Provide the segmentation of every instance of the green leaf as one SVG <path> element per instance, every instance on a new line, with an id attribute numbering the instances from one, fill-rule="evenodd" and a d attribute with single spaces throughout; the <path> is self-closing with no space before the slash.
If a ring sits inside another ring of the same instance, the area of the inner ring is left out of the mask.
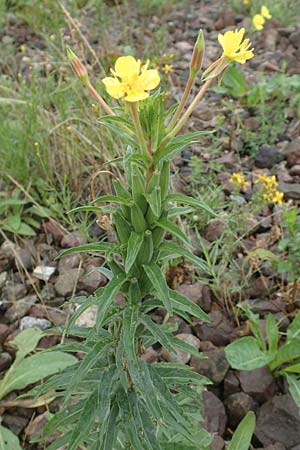
<path id="1" fill-rule="evenodd" d="M 56 352 L 54 351 L 50 353 L 46 352 L 38 353 L 32 356 L 26 358 L 16 366 L 13 365 L 11 369 L 3 380 L 0 386 L 0 398 L 2 398 L 10 392 L 14 390 L 21 389 L 61 370 L 76 363 L 77 359 L 73 356 L 62 352 Z"/>
<path id="2" fill-rule="evenodd" d="M 196 304 L 195 304 L 189 299 L 182 294 L 176 291 L 170 289 L 169 292 L 170 297 L 172 301 L 172 305 L 176 313 L 184 312 L 190 314 L 194 317 L 199 319 L 205 322 L 210 322 L 210 317 Z"/>
<path id="3" fill-rule="evenodd" d="M 249 320 L 250 324 L 250 328 L 258 343 L 261 349 L 266 350 L 266 346 L 263 334 L 262 333 L 260 323 L 260 319 L 259 315 L 252 312 L 249 305 L 245 302 L 241 302 L 243 303 L 238 304 L 238 306 L 245 314 Z"/>
<path id="4" fill-rule="evenodd" d="M 299 410 L 299 414 L 300 412 L 300 380 L 299 375 L 285 374 L 288 383 L 289 389 L 289 391 L 295 403 Z"/>
<path id="5" fill-rule="evenodd" d="M 84 252 L 105 252 L 112 251 L 115 246 L 111 243 L 105 242 L 101 242 L 97 243 L 91 243 L 82 245 L 65 250 L 57 257 L 60 258 L 67 255 L 75 253 Z"/>
<path id="6" fill-rule="evenodd" d="M 17 360 L 22 359 L 28 354 L 32 352 L 37 346 L 40 340 L 44 336 L 44 332 L 37 328 L 30 328 L 20 332 L 13 340 L 9 342 L 9 346 L 14 347 L 17 351 Z"/>
<path id="7" fill-rule="evenodd" d="M 169 294 L 169 289 L 167 285 L 166 280 L 160 268 L 153 262 L 149 265 L 143 265 L 144 270 L 147 276 L 151 282 L 154 290 L 156 291 L 164 306 L 169 314 L 172 315 L 172 307 Z"/>
<path id="8" fill-rule="evenodd" d="M 93 206 L 82 206 L 70 210 L 68 213 L 69 214 L 77 212 L 93 212 L 98 213 L 96 212 L 105 213 L 110 213 L 114 211 L 116 209 L 110 206 L 99 207 Z"/>
<path id="9" fill-rule="evenodd" d="M 100 197 L 99 197 L 92 201 L 91 204 L 103 202 L 112 202 L 117 203 L 122 205 L 126 205 L 128 206 L 132 204 L 132 199 L 124 198 L 119 196 L 111 195 L 105 195 Z"/>
<path id="10" fill-rule="evenodd" d="M 23 450 L 20 446 L 18 437 L 11 431 L 0 424 L 0 450 Z"/>
<path id="11" fill-rule="evenodd" d="M 105 318 L 106 313 L 111 304 L 115 299 L 116 294 L 119 292 L 122 286 L 127 279 L 125 273 L 121 273 L 116 276 L 102 289 L 99 298 L 97 295 L 97 299 L 99 303 L 96 322 L 97 330 L 100 330 L 101 327 Z"/>
<path id="12" fill-rule="evenodd" d="M 161 194 L 160 187 L 157 187 L 153 189 L 151 193 L 145 193 L 144 196 L 149 204 L 151 209 L 156 217 L 158 219 L 161 214 Z"/>
<path id="13" fill-rule="evenodd" d="M 186 236 L 177 226 L 166 219 L 160 219 L 159 221 L 155 222 L 156 225 L 171 233 L 179 239 L 185 244 L 190 247 L 194 246 L 193 245 L 187 238 Z"/>
<path id="14" fill-rule="evenodd" d="M 36 236 L 36 233 L 34 229 L 29 225 L 23 222 L 22 222 L 17 232 L 18 235 L 29 236 Z"/>
<path id="15" fill-rule="evenodd" d="M 115 399 L 114 402 L 109 414 L 108 421 L 107 431 L 101 443 L 102 444 L 99 448 L 99 450 L 113 450 L 114 443 L 117 436 L 116 435 L 116 431 L 115 429 L 117 418 L 119 414 L 119 408 L 117 403 Z"/>
<path id="16" fill-rule="evenodd" d="M 253 370 L 262 367 L 267 366 L 269 362 L 273 359 L 273 356 L 262 352 L 255 338 L 247 336 L 237 340 L 230 344 L 225 348 L 225 353 L 228 361 L 232 368 L 240 370 Z"/>
<path id="17" fill-rule="evenodd" d="M 18 214 L 14 214 L 10 213 L 7 217 L 5 221 L 5 225 L 10 228 L 13 232 L 18 232 L 19 229 L 21 224 L 21 216 Z"/>
<path id="18" fill-rule="evenodd" d="M 193 371 L 191 367 L 186 365 L 180 364 L 160 362 L 155 364 L 154 366 L 162 378 L 168 385 L 168 386 L 185 384 L 190 385 L 205 386 L 213 383 L 206 377 Z"/>
<path id="19" fill-rule="evenodd" d="M 175 202 L 184 204 L 195 207 L 196 208 L 201 209 L 205 211 L 211 215 L 218 218 L 218 214 L 214 211 L 207 205 L 199 200 L 193 198 L 179 193 L 175 193 L 173 194 L 169 194 L 166 198 L 165 202 Z"/>
<path id="20" fill-rule="evenodd" d="M 294 364 L 287 367 L 282 370 L 282 372 L 287 373 L 287 372 L 290 373 L 299 373 L 300 375 L 300 363 L 296 364 Z"/>
<path id="21" fill-rule="evenodd" d="M 270 365 L 270 367 L 272 371 L 279 367 L 281 365 L 288 362 L 291 362 L 296 359 L 300 358 L 300 346 L 294 342 L 286 342 L 285 344 L 280 347 L 276 354 L 274 359 Z"/>
<path id="22" fill-rule="evenodd" d="M 170 340 L 170 333 L 166 333 L 162 328 L 162 326 L 155 323 L 149 316 L 145 315 L 140 319 L 145 326 L 150 332 L 157 341 L 158 342 L 167 350 L 172 353 L 176 352 L 176 350 L 172 344 Z"/>
<path id="23" fill-rule="evenodd" d="M 300 314 L 298 313 L 293 320 L 289 327 L 287 331 L 287 342 L 291 342 L 296 340 L 300 340 Z"/>
<path id="24" fill-rule="evenodd" d="M 278 344 L 280 337 L 278 326 L 276 321 L 271 313 L 269 313 L 267 317 L 266 326 L 266 333 L 268 341 L 269 348 L 269 352 L 272 353 L 276 352 L 278 347 Z"/>
<path id="25" fill-rule="evenodd" d="M 243 419 L 238 426 L 233 436 L 230 444 L 227 450 L 249 450 L 251 443 L 252 437 L 255 430 L 256 420 L 255 414 L 251 410 Z"/>
<path id="26" fill-rule="evenodd" d="M 247 92 L 247 85 L 244 73 L 237 65 L 229 65 L 225 72 L 224 76 L 222 80 L 223 85 L 226 87 L 226 91 L 231 95 L 237 97 L 245 95 Z M 218 91 L 218 88 L 215 89 Z"/>
<path id="27" fill-rule="evenodd" d="M 196 267 L 200 268 L 203 272 L 208 273 L 208 268 L 206 262 L 202 259 L 176 244 L 171 242 L 163 242 L 160 247 L 160 252 L 164 255 L 170 255 L 175 254 L 175 255 L 184 257 L 187 260 L 193 263 Z"/>
<path id="28" fill-rule="evenodd" d="M 135 261 L 139 252 L 144 239 L 144 233 L 141 233 L 131 232 L 129 240 L 128 239 L 127 253 L 125 261 L 125 272 L 128 273 Z"/>

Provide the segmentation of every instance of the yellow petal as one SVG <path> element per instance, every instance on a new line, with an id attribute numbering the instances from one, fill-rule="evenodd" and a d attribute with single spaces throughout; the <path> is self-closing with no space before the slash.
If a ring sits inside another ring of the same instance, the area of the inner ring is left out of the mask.
<path id="1" fill-rule="evenodd" d="M 118 99 L 124 96 L 124 90 L 121 82 L 115 78 L 111 77 L 107 77 L 102 80 L 109 95 L 116 99 Z"/>
<path id="2" fill-rule="evenodd" d="M 157 70 L 155 69 L 150 69 L 152 70 L 147 70 L 142 73 L 139 78 L 139 81 L 142 85 L 144 90 L 150 90 L 154 89 L 158 86 L 160 82 L 160 78 Z"/>
<path id="3" fill-rule="evenodd" d="M 141 91 L 134 91 L 130 92 L 126 95 L 125 100 L 129 102 L 135 102 L 146 99 L 149 95 L 147 92 Z"/>
<path id="4" fill-rule="evenodd" d="M 139 74 L 140 70 L 140 61 L 131 56 L 123 56 L 118 58 L 115 64 L 115 74 L 123 80 L 127 80 L 133 76 Z"/>
<path id="5" fill-rule="evenodd" d="M 267 7 L 266 6 L 262 6 L 261 9 L 261 14 L 264 18 L 269 19 L 273 18 L 272 17 Z"/>
<path id="6" fill-rule="evenodd" d="M 253 24 L 258 31 L 259 29 L 259 31 L 263 29 L 263 26 L 265 22 L 265 20 L 263 16 L 259 14 L 256 14 L 253 18 L 252 20 Z"/>

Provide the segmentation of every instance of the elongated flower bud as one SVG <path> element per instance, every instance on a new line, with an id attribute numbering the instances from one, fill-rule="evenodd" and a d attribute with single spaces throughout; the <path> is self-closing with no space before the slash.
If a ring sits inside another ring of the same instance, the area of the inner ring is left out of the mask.
<path id="1" fill-rule="evenodd" d="M 87 71 L 85 67 L 70 47 L 67 47 L 67 55 L 70 62 L 72 68 L 76 77 L 86 85 L 89 85 L 89 80 Z"/>
<path id="2" fill-rule="evenodd" d="M 193 80 L 194 79 L 201 68 L 204 54 L 205 46 L 204 34 L 202 29 L 200 29 L 193 51 L 192 58 L 190 66 L 190 76 Z"/>

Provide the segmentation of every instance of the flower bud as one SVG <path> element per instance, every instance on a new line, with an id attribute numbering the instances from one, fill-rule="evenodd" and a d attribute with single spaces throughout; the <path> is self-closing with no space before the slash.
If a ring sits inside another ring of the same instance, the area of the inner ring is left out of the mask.
<path id="1" fill-rule="evenodd" d="M 190 76 L 193 80 L 194 79 L 201 68 L 204 54 L 205 46 L 204 34 L 202 29 L 200 29 L 193 51 L 192 58 L 190 66 Z"/>
<path id="2" fill-rule="evenodd" d="M 69 46 L 68 48 L 67 46 L 67 55 L 70 62 L 72 68 L 77 78 L 81 81 L 86 85 L 90 84 L 89 83 L 88 75 L 87 71 L 85 67 L 81 62 L 76 55 Z"/>

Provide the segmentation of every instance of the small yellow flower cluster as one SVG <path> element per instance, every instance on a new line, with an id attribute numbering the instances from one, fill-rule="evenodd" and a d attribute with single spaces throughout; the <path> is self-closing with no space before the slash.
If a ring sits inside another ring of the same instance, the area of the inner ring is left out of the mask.
<path id="1" fill-rule="evenodd" d="M 251 0 L 243 0 L 243 4 L 245 5 L 249 5 L 250 1 Z"/>
<path id="2" fill-rule="evenodd" d="M 249 182 L 245 180 L 245 176 L 241 173 L 233 173 L 229 180 L 231 183 L 235 185 L 235 186 L 243 191 L 246 191 L 249 185 Z"/>
<path id="3" fill-rule="evenodd" d="M 266 19 L 271 19 L 272 17 L 267 7 L 262 5 L 260 14 L 256 14 L 252 19 L 253 24 L 257 31 L 258 30 L 259 31 L 263 29 Z"/>
<path id="4" fill-rule="evenodd" d="M 278 183 L 275 176 L 270 176 L 266 175 L 262 174 L 264 175 L 258 175 L 258 177 L 255 183 L 260 183 L 262 186 L 260 193 L 262 196 L 263 200 L 264 200 L 268 203 L 275 203 L 282 204 L 283 198 L 283 193 L 281 192 L 277 189 L 278 185 Z"/>

